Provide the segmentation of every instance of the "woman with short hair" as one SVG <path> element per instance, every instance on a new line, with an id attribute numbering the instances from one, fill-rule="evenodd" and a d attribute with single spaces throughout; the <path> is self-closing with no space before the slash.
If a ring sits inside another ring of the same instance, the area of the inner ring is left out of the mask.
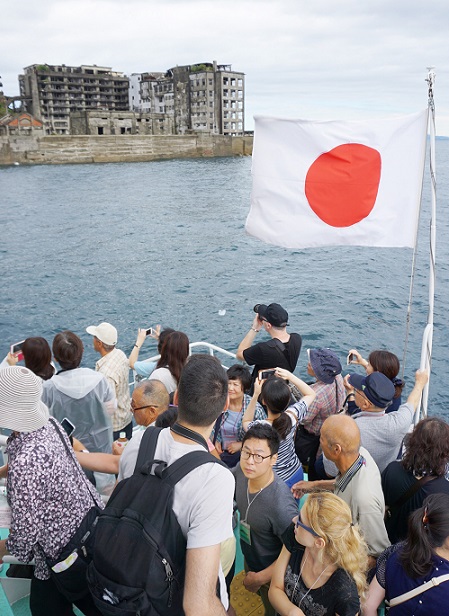
<path id="1" fill-rule="evenodd" d="M 89 368 L 81 368 L 80 365 L 84 349 L 82 341 L 74 332 L 67 330 L 56 334 L 53 343 L 53 354 L 61 369 L 50 379 L 44 382 L 43 395 L 43 400 L 50 410 L 51 414 L 60 422 L 65 416 L 75 425 L 73 436 L 80 440 L 88 451 L 110 453 L 112 445 L 112 425 L 110 416 L 116 408 L 115 394 L 104 375 Z"/>
<path id="2" fill-rule="evenodd" d="M 449 495 L 440 493 L 428 496 L 424 501 L 422 506 L 410 515 L 407 538 L 404 542 L 391 546 L 378 558 L 375 578 L 371 582 L 367 598 L 363 608 L 363 616 L 376 616 L 378 607 L 385 598 L 389 603 L 389 616 L 408 616 L 412 615 L 441 616 L 448 613 L 449 595 Z M 436 578 L 436 584 L 424 584 Z M 444 575 L 446 579 L 438 579 Z"/>
<path id="3" fill-rule="evenodd" d="M 227 369 L 229 404 L 228 408 L 219 416 L 212 432 L 211 439 L 221 459 L 229 468 L 233 468 L 240 461 L 240 453 L 245 432 L 243 425 L 243 418 L 247 408 L 251 401 L 251 397 L 247 393 L 251 386 L 252 379 L 250 371 L 246 367 L 241 364 L 234 364 Z M 266 419 L 266 413 L 259 403 L 256 403 L 254 413 L 255 419 L 261 420 Z"/>
<path id="4" fill-rule="evenodd" d="M 349 507 L 342 499 L 331 493 L 312 493 L 308 497 L 303 507 L 283 537 L 284 546 L 276 563 L 269 592 L 269 601 L 280 616 L 315 616 L 319 614 L 323 616 L 356 616 L 360 611 L 360 602 L 359 597 L 363 597 L 366 589 L 367 547 L 359 531 L 358 526 L 353 524 Z"/>

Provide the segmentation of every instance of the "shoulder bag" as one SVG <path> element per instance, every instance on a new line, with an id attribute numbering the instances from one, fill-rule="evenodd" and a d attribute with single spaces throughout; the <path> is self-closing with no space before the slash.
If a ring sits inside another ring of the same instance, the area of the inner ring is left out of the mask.
<path id="1" fill-rule="evenodd" d="M 389 607 L 393 607 L 409 600 L 444 582 L 449 581 L 449 574 L 445 574 L 434 578 L 412 590 L 407 592 L 392 599 L 385 602 Z"/>

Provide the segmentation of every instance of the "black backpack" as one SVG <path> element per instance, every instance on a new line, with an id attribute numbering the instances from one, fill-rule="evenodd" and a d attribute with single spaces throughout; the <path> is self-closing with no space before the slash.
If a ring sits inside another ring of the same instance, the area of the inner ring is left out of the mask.
<path id="1" fill-rule="evenodd" d="M 182 607 L 186 552 L 186 541 L 172 507 L 174 485 L 194 469 L 206 463 L 222 463 L 206 451 L 195 451 L 186 454 L 168 467 L 165 462 L 154 459 L 157 441 L 161 428 L 150 427 L 146 429 L 141 442 L 133 476 L 119 482 L 106 507 L 98 519 L 93 557 L 87 573 L 88 584 L 96 606 L 104 616 L 180 616 L 184 614 Z M 201 436 L 176 424 L 172 427 L 178 434 L 185 430 L 190 434 L 182 434 L 207 446 Z"/>

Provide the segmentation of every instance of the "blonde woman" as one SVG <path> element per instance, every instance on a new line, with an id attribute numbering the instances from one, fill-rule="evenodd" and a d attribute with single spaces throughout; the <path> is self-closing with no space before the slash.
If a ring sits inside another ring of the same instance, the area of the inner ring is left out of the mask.
<path id="1" fill-rule="evenodd" d="M 313 616 L 317 614 L 337 616 L 356 616 L 360 611 L 360 601 L 359 597 L 363 597 L 366 589 L 367 547 L 359 532 L 358 527 L 352 524 L 351 513 L 347 504 L 337 496 L 331 493 L 316 493 L 310 495 L 289 530 L 284 536 L 284 546 L 276 563 L 269 592 L 269 601 L 280 616 Z"/>

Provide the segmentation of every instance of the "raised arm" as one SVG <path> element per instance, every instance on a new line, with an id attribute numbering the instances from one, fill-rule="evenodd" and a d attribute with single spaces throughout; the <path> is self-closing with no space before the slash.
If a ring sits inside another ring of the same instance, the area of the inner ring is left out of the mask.
<path id="1" fill-rule="evenodd" d="M 257 313 L 254 318 L 253 323 L 250 329 L 239 345 L 236 355 L 238 360 L 244 361 L 243 351 L 251 347 L 257 334 L 262 327 L 262 323 Z"/>
<path id="2" fill-rule="evenodd" d="M 256 378 L 254 385 L 254 392 L 251 400 L 246 409 L 242 419 L 242 425 L 244 430 L 246 431 L 249 425 L 254 419 L 255 412 L 258 400 L 261 390 L 263 382 Z"/>
<path id="3" fill-rule="evenodd" d="M 425 370 L 417 370 L 415 374 L 415 384 L 407 399 L 407 403 L 413 406 L 416 411 L 419 404 L 424 386 L 425 386 L 428 380 L 429 376 L 428 372 Z"/>
<path id="4" fill-rule="evenodd" d="M 367 368 L 369 362 L 365 359 L 362 356 L 358 351 L 357 349 L 350 349 L 348 353 L 348 355 L 352 355 L 356 357 L 351 362 L 351 364 L 356 365 L 360 365 L 364 367 L 366 370 L 366 366 Z"/>
<path id="5" fill-rule="evenodd" d="M 135 345 L 134 346 L 129 357 L 129 365 L 132 370 L 136 361 L 138 360 L 140 349 L 146 338 L 146 329 L 138 329 L 138 333 Z"/>
<path id="6" fill-rule="evenodd" d="M 314 390 L 306 383 L 304 381 L 287 370 L 280 368 L 276 368 L 275 374 L 279 377 L 290 382 L 296 386 L 302 395 L 302 399 L 308 407 L 315 400 L 316 394 Z"/>

